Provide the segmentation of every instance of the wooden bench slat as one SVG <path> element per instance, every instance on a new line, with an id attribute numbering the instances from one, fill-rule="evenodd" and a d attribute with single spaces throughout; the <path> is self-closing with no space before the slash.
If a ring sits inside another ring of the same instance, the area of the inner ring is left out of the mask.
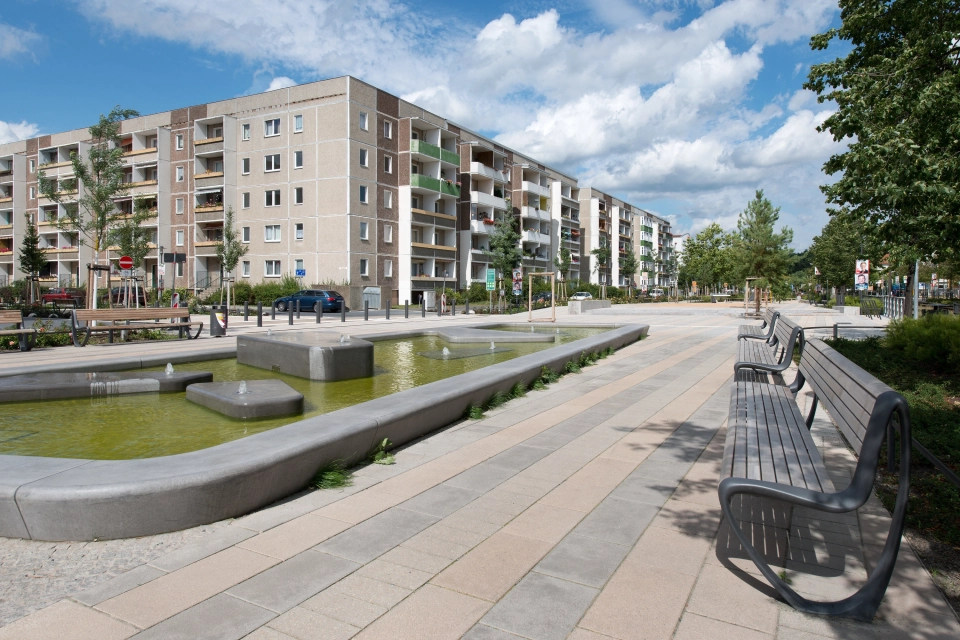
<path id="1" fill-rule="evenodd" d="M 758 429 L 758 434 L 761 478 L 775 483 L 777 479 L 772 450 L 773 445 L 770 435 L 769 421 L 772 416 L 776 425 L 777 417 L 772 401 L 768 394 L 760 393 L 759 396 L 761 400 L 757 407 L 763 410 L 764 425 Z M 763 383 L 755 382 L 751 385 L 756 389 L 760 386 L 767 386 Z"/>
<path id="2" fill-rule="evenodd" d="M 816 390 L 818 399 L 837 424 L 845 436 L 858 451 L 865 433 L 865 426 L 869 416 L 860 411 L 855 411 L 845 404 L 843 394 L 836 391 L 836 385 L 842 384 L 843 380 L 837 380 L 826 375 L 823 369 L 812 362 L 807 369 L 811 386 Z M 852 400 L 852 396 L 848 396 L 848 400 Z"/>
<path id="3" fill-rule="evenodd" d="M 778 396 L 772 395 L 770 398 L 770 403 L 771 409 L 775 418 L 775 424 L 774 428 L 768 428 L 768 438 L 770 442 L 771 456 L 771 461 L 774 473 L 775 482 L 790 484 L 791 471 L 787 461 L 787 457 L 785 452 L 781 434 L 781 430 L 786 421 L 783 409 Z"/>
<path id="4" fill-rule="evenodd" d="M 762 479 L 759 462 L 759 455 L 757 426 L 758 416 L 757 398 L 754 392 L 754 383 L 746 383 L 747 405 L 747 420 L 745 425 L 746 443 L 746 477 L 753 479 Z M 762 412 L 762 405 L 760 409 Z"/>
<path id="5" fill-rule="evenodd" d="M 747 435 L 745 430 L 745 426 L 747 422 L 747 399 L 745 389 L 737 384 L 740 394 L 737 421 L 735 428 L 735 434 L 736 440 L 732 475 L 736 477 L 747 477 Z"/>
<path id="6" fill-rule="evenodd" d="M 778 424 L 778 434 L 785 460 L 787 473 L 784 478 L 784 483 L 792 485 L 799 485 L 803 480 L 803 471 L 798 453 L 795 446 L 788 418 L 794 410 L 791 400 L 785 394 L 777 394 L 777 398 L 780 409 L 782 419 Z"/>

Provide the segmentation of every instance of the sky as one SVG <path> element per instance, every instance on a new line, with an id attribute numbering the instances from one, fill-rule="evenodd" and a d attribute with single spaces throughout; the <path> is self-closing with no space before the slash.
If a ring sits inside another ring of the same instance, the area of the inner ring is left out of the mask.
<path id="1" fill-rule="evenodd" d="M 809 46 L 810 36 L 840 24 L 836 0 L 534 0 L 522 3 L 439 0 L 246 0 L 230 3 L 213 0 L 4 0 L 0 5 L 0 72 L 5 100 L 0 101 L 0 142 L 87 126 L 116 104 L 147 114 L 347 74 L 352 75 L 579 178 L 580 186 L 593 186 L 673 221 L 674 233 L 695 233 L 714 221 L 729 230 L 758 188 L 781 210 L 781 222 L 794 229 L 794 249 L 804 250 L 828 219 L 820 185 L 832 180 L 822 172 L 823 162 L 846 147 L 815 129 L 834 109 L 801 88 L 812 65 L 847 53 L 840 49 L 815 52 Z"/>

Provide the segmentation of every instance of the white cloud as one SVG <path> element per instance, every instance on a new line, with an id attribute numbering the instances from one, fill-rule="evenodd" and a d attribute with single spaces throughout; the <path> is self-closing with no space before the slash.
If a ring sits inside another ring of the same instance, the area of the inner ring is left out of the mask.
<path id="1" fill-rule="evenodd" d="M 25 56 L 34 57 L 35 49 L 43 40 L 41 36 L 34 32 L 21 29 L 4 23 L 0 23 L 0 59 L 15 59 L 21 56 Z"/>
<path id="2" fill-rule="evenodd" d="M 272 79 L 266 91 L 271 91 L 294 86 L 298 83 L 291 78 L 284 76 L 277 76 Z"/>
<path id="3" fill-rule="evenodd" d="M 39 127 L 35 124 L 24 121 L 17 123 L 11 123 L 0 121 L 0 144 L 17 141 L 35 136 L 39 131 Z"/>
<path id="4" fill-rule="evenodd" d="M 834 0 L 586 0 L 606 30 L 590 29 L 584 21 L 567 23 L 555 8 L 522 18 L 505 13 L 481 25 L 464 24 L 454 11 L 431 13 L 412 3 L 403 4 L 386 0 L 249 0 L 226 9 L 215 0 L 77 0 L 81 11 L 122 31 L 164 38 L 222 54 L 238 56 L 272 74 L 275 68 L 308 80 L 349 73 L 474 129 L 496 133 L 500 141 L 605 189 L 633 198 L 635 203 L 671 201 L 679 225 L 695 226 L 708 219 L 731 220 L 758 187 L 767 186 L 808 221 L 823 218 L 820 165 L 837 148 L 828 135 L 815 132 L 826 112 L 803 90 L 758 104 L 752 93 L 771 45 L 798 42 L 827 27 L 838 9 Z M 285 76 L 276 76 L 270 89 L 294 82 Z M 700 14 L 691 21 L 680 20 L 693 8 Z"/>

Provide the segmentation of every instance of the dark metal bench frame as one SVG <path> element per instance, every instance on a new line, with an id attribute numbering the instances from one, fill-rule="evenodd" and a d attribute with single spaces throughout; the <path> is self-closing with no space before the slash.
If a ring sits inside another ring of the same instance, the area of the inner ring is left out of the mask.
<path id="1" fill-rule="evenodd" d="M 771 339 L 767 342 L 773 350 L 776 364 L 771 364 L 747 361 L 737 361 L 734 366 L 734 380 L 739 379 L 741 369 L 746 369 L 758 372 L 777 374 L 781 374 L 788 369 L 793 360 L 793 355 L 797 348 L 802 355 L 805 343 L 804 329 L 794 324 L 787 318 L 779 316 L 772 326 Z M 796 393 L 799 388 L 799 377 L 789 386 L 792 392 Z M 785 333 L 789 330 L 789 336 Z"/>
<path id="2" fill-rule="evenodd" d="M 718 489 L 722 510 L 738 540 L 764 576 L 791 606 L 806 613 L 844 616 L 869 621 L 876 613 L 893 573 L 903 531 L 909 488 L 911 441 L 908 405 L 904 397 L 891 389 L 822 342 L 809 343 L 803 353 L 796 383 L 797 391 L 809 380 L 815 395 L 806 421 L 807 429 L 812 425 L 819 401 L 823 403 L 850 444 L 856 449 L 859 441 L 858 461 L 852 481 L 846 489 L 830 494 L 767 481 L 735 477 L 723 478 Z M 855 511 L 869 499 L 880 460 L 880 449 L 886 437 L 892 461 L 895 442 L 894 415 L 899 419 L 900 462 L 899 487 L 889 532 L 878 562 L 863 586 L 853 595 L 835 602 L 820 602 L 807 599 L 796 592 L 769 566 L 740 527 L 730 505 L 733 497 L 743 494 L 778 500 L 791 504 L 831 513 L 844 513 Z M 828 362 L 832 369 L 860 389 L 836 388 L 829 383 L 833 378 L 823 364 Z M 864 429 L 863 419 L 857 417 L 855 410 L 864 411 L 863 398 L 874 404 Z M 863 429 L 862 439 L 857 430 Z"/>
<path id="3" fill-rule="evenodd" d="M 114 332 L 119 331 L 152 330 L 157 329 L 178 329 L 179 338 L 183 339 L 185 331 L 187 339 L 195 339 L 199 337 L 204 323 L 200 321 L 196 322 L 190 321 L 189 316 L 179 318 L 179 322 L 171 320 L 175 317 L 170 309 L 156 308 L 142 308 L 135 311 L 152 311 L 154 317 L 127 319 L 102 319 L 94 318 L 78 321 L 76 308 L 71 313 L 71 336 L 75 347 L 82 347 L 86 346 L 93 332 L 108 332 L 112 344 Z M 115 323 L 108 325 L 91 327 L 89 321 L 99 321 Z M 199 325 L 195 335 L 191 337 L 190 327 Z M 88 309 L 79 311 L 86 313 L 94 313 L 99 310 Z M 103 311 L 117 312 L 121 309 L 104 309 Z M 129 323 L 124 325 L 115 325 L 117 321 Z M 84 334 L 81 342 L 78 334 L 82 332 Z M 86 326 L 80 326 L 79 322 L 87 322 Z M 157 322 L 164 319 L 171 321 L 163 323 Z M 138 324 L 128 324 L 132 321 Z M 151 325 L 150 320 L 156 321 Z"/>
<path id="4" fill-rule="evenodd" d="M 18 338 L 20 352 L 28 352 L 35 346 L 38 333 L 35 328 L 27 329 L 24 324 L 24 319 L 21 312 L 17 311 L 0 311 L 0 327 L 10 324 L 15 324 L 17 329 L 4 329 L 0 328 L 0 336 L 11 336 L 16 335 Z"/>
<path id="5" fill-rule="evenodd" d="M 754 333 L 741 331 L 745 326 L 741 326 L 738 336 L 738 340 L 743 339 L 763 339 L 769 343 L 773 337 L 776 323 L 781 315 L 779 311 L 774 311 L 768 308 L 767 312 L 768 318 L 764 318 L 763 324 L 755 328 L 758 332 Z M 759 331 L 769 328 L 766 334 Z"/>

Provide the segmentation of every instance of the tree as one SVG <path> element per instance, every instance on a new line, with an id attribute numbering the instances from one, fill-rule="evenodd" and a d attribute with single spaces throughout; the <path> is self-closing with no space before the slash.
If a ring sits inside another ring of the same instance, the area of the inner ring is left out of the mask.
<path id="1" fill-rule="evenodd" d="M 150 251 L 151 232 L 143 226 L 144 221 L 155 215 L 150 209 L 147 198 L 139 197 L 135 199 L 132 214 L 128 216 L 118 215 L 115 219 L 115 225 L 109 229 L 109 244 L 117 247 L 121 255 L 128 256 L 133 260 L 133 270 L 140 269 L 144 259 Z M 128 307 L 130 302 L 129 287 L 128 283 L 128 291 L 125 295 L 125 302 Z M 133 298 L 138 305 L 139 299 L 139 294 L 135 290 Z"/>
<path id="2" fill-rule="evenodd" d="M 110 229 L 120 214 L 114 203 L 115 198 L 125 195 L 123 153 L 121 146 L 120 127 L 123 120 L 140 115 L 136 111 L 121 109 L 118 105 L 107 116 L 101 115 L 98 123 L 89 129 L 91 140 L 86 162 L 76 152 L 70 155 L 75 177 L 83 187 L 76 206 L 65 206 L 66 215 L 57 220 L 61 229 L 79 233 L 79 243 L 90 245 L 94 253 L 94 261 L 99 262 L 101 253 L 107 249 Z M 42 169 L 38 174 L 39 188 L 42 196 L 61 205 L 65 197 L 59 190 L 56 179 L 48 179 Z M 96 308 L 96 287 L 88 287 L 87 296 L 88 307 Z"/>
<path id="3" fill-rule="evenodd" d="M 627 287 L 628 297 L 634 281 L 634 277 L 639 268 L 639 262 L 633 250 L 628 246 L 619 259 L 619 268 L 621 274 L 627 282 Z"/>
<path id="4" fill-rule="evenodd" d="M 523 254 L 520 241 L 522 237 L 517 229 L 518 219 L 511 217 L 498 220 L 489 238 L 489 249 L 486 253 L 493 267 L 498 273 L 502 279 L 522 262 Z"/>
<path id="5" fill-rule="evenodd" d="M 561 247 L 556 258 L 554 259 L 554 263 L 557 268 L 559 275 L 559 279 L 563 286 L 561 288 L 561 299 L 566 299 L 566 287 L 565 280 L 566 274 L 570 269 L 572 263 L 570 250 L 565 247 Z"/>
<path id="6" fill-rule="evenodd" d="M 828 201 L 877 226 L 881 239 L 910 246 L 921 259 L 960 250 L 960 114 L 960 13 L 954 0 L 840 0 L 842 26 L 812 37 L 811 48 L 824 51 L 834 40 L 849 42 L 853 49 L 844 57 L 812 67 L 804 87 L 817 93 L 819 102 L 835 102 L 836 110 L 818 130 L 830 132 L 835 140 L 849 142 L 847 151 L 833 156 L 823 166 L 827 175 L 842 174 L 834 183 L 820 187 Z"/>
<path id="7" fill-rule="evenodd" d="M 594 266 L 594 271 L 599 275 L 607 273 L 612 255 L 611 248 L 602 241 L 600 247 L 594 249 L 590 252 L 596 259 L 596 263 Z"/>
<path id="8" fill-rule="evenodd" d="M 875 238 L 873 226 L 868 222 L 845 211 L 837 211 L 823 228 L 820 234 L 814 238 L 810 249 L 813 265 L 821 272 L 819 277 L 824 284 L 840 288 L 838 298 L 842 299 L 845 294 L 844 288 L 854 282 L 855 273 L 855 261 L 859 258 L 871 260 L 871 264 L 875 265 L 884 254 L 883 247 Z"/>
<path id="9" fill-rule="evenodd" d="M 740 214 L 738 221 L 738 232 L 733 242 L 733 252 L 742 278 L 755 277 L 761 279 L 754 284 L 759 288 L 769 287 L 782 280 L 789 273 L 792 262 L 792 253 L 789 247 L 793 237 L 793 231 L 784 225 L 778 234 L 774 228 L 779 219 L 779 208 L 774 208 L 771 202 L 765 198 L 762 190 L 757 190 L 755 197 Z M 759 296 L 755 296 L 756 309 L 759 313 L 760 301 Z"/>
<path id="10" fill-rule="evenodd" d="M 216 245 L 216 255 L 227 274 L 232 273 L 236 268 L 241 258 L 249 252 L 249 247 L 242 243 L 234 223 L 234 214 L 232 207 L 228 207 L 225 214 L 224 227 L 222 239 Z M 231 301 L 230 279 L 227 279 L 227 304 L 229 308 Z"/>
<path id="11" fill-rule="evenodd" d="M 28 276 L 28 296 L 31 304 L 37 299 L 33 277 L 38 276 L 40 271 L 46 266 L 48 260 L 43 250 L 39 248 L 40 238 L 37 227 L 29 214 L 25 214 L 26 222 L 26 229 L 19 254 L 20 271 Z"/>
<path id="12" fill-rule="evenodd" d="M 716 223 L 712 223 L 684 243 L 683 261 L 679 271 L 679 280 L 689 287 L 695 281 L 704 289 L 708 286 L 717 287 L 725 282 L 729 283 L 734 277 L 733 235 L 725 231 Z"/>

